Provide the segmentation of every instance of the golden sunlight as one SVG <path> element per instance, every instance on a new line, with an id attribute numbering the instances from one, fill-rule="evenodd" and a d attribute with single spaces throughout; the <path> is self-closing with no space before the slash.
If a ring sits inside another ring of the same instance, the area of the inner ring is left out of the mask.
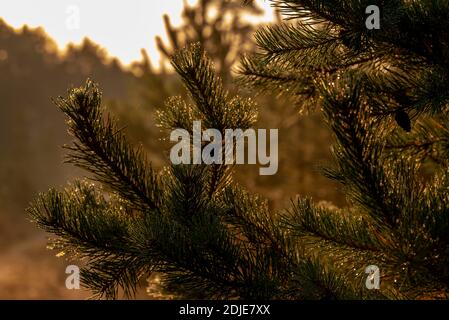
<path id="1" fill-rule="evenodd" d="M 125 66 L 141 58 L 140 48 L 146 48 L 153 62 L 159 62 L 159 55 L 154 40 L 155 36 L 160 35 L 165 39 L 165 31 L 162 16 L 166 12 L 175 26 L 181 22 L 180 16 L 185 0 L 132 0 L 120 1 L 98 0 L 93 1 L 83 0 L 42 0 L 38 1 L 32 0 L 17 0 L 0 3 L 0 11 L 5 22 L 15 28 L 19 28 L 26 24 L 31 27 L 42 27 L 50 37 L 54 39 L 58 45 L 59 49 L 63 49 L 67 44 L 72 43 L 78 44 L 82 42 L 83 38 L 87 37 L 107 49 L 109 55 L 117 57 Z M 266 10 L 266 15 L 257 21 L 269 21 L 273 17 L 268 0 L 259 0 L 259 6 Z M 186 2 L 193 4 L 197 1 L 190 0 Z"/>

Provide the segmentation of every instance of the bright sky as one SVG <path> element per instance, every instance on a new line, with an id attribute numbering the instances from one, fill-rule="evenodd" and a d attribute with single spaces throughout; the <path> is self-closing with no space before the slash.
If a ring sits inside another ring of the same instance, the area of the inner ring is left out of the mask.
<path id="1" fill-rule="evenodd" d="M 180 16 L 184 0 L 0 0 L 0 15 L 11 26 L 18 28 L 26 24 L 31 27 L 42 26 L 45 30 L 57 43 L 61 50 L 70 42 L 79 43 L 86 36 L 107 49 L 110 55 L 118 57 L 125 65 L 135 60 L 141 60 L 140 49 L 146 48 L 154 64 L 159 61 L 159 55 L 156 48 L 154 39 L 156 35 L 166 36 L 162 18 L 163 13 L 168 13 L 173 24 L 178 25 L 181 20 Z M 268 10 L 266 16 L 261 20 L 268 21 L 273 17 L 267 0 L 258 0 L 259 6 Z M 197 1 L 189 0 L 189 4 Z"/>

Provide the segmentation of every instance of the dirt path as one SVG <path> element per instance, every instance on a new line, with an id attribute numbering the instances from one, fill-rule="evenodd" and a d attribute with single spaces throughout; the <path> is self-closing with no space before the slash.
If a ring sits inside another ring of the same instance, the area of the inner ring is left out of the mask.
<path id="1" fill-rule="evenodd" d="M 54 257 L 55 252 L 46 249 L 46 239 L 44 234 L 35 232 L 37 233 L 30 235 L 22 240 L 12 242 L 13 244 L 5 244 L 0 252 L 0 299 L 86 299 L 90 294 L 82 290 L 68 290 L 65 286 L 65 280 L 66 278 L 65 269 L 68 263 L 65 259 Z"/>

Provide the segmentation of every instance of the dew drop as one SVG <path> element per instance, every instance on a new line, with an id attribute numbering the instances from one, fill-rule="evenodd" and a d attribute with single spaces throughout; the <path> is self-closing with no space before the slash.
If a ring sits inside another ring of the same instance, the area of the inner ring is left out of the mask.
<path id="1" fill-rule="evenodd" d="M 58 253 L 57 252 L 56 257 L 59 257 L 57 258 L 62 257 L 67 253 L 64 251 L 62 251 Z"/>

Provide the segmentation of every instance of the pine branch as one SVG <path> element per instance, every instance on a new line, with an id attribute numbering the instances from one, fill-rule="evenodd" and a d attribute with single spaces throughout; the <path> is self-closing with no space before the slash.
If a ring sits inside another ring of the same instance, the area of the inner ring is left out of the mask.
<path id="1" fill-rule="evenodd" d="M 196 110 L 204 119 L 208 127 L 217 129 L 223 132 L 225 128 L 238 128 L 245 129 L 250 127 L 254 122 L 256 117 L 255 106 L 251 100 L 241 98 L 237 96 L 231 99 L 228 92 L 223 89 L 223 85 L 221 81 L 215 74 L 211 60 L 206 57 L 199 44 L 195 44 L 180 52 L 173 57 L 172 63 L 175 69 L 182 78 L 185 85 L 189 91 L 192 98 L 195 103 Z"/>
<path id="2" fill-rule="evenodd" d="M 299 199 L 288 214 L 282 218 L 287 228 L 292 230 L 297 236 L 312 235 L 318 238 L 325 239 L 347 247 L 377 252 L 381 251 L 381 245 L 374 235 L 376 231 L 374 227 L 370 225 L 368 219 L 362 215 L 358 215 L 352 212 L 346 215 L 342 210 L 335 210 L 314 207 L 310 200 Z"/>
<path id="3" fill-rule="evenodd" d="M 99 297 L 104 295 L 109 298 L 115 298 L 119 287 L 124 288 L 127 295 L 132 296 L 135 292 L 137 280 L 141 274 L 142 270 L 150 267 L 142 264 L 138 257 L 141 253 L 135 250 L 129 234 L 129 225 L 132 223 L 125 209 L 125 205 L 122 201 L 107 202 L 101 194 L 90 184 L 78 182 L 73 187 L 66 189 L 63 193 L 52 190 L 40 196 L 28 211 L 32 219 L 42 229 L 57 236 L 52 242 L 51 248 L 62 250 L 58 255 L 66 255 L 87 260 L 87 267 L 82 270 L 81 279 L 84 285 L 89 288 Z"/>
<path id="4" fill-rule="evenodd" d="M 297 67 L 304 66 L 312 66 L 325 69 L 328 66 L 334 64 L 342 59 L 343 52 L 338 49 L 340 45 L 338 41 L 339 39 L 338 35 L 333 33 L 331 29 L 323 28 L 314 28 L 313 26 L 300 22 L 296 24 L 280 24 L 259 29 L 255 35 L 256 42 L 264 54 L 265 62 L 276 61 L 290 64 Z"/>
<path id="5" fill-rule="evenodd" d="M 408 156 L 419 160 L 419 162 L 423 163 L 428 159 L 441 166 L 447 166 L 449 146 L 449 129 L 446 116 L 440 114 L 439 118 L 424 118 L 419 120 L 414 127 L 414 131 L 410 134 L 406 134 L 396 131 L 394 135 L 391 136 L 386 147 L 388 151 L 391 151 L 391 157 L 397 157 L 399 156 L 404 157 Z"/>
<path id="6" fill-rule="evenodd" d="M 60 97 L 55 103 L 69 118 L 68 124 L 70 133 L 77 139 L 72 146 L 66 147 L 70 152 L 66 161 L 93 173 L 96 180 L 116 191 L 135 206 L 139 210 L 143 212 L 157 209 L 159 204 L 158 196 L 159 192 L 158 185 L 158 178 L 149 164 L 141 148 L 133 149 L 129 144 L 120 130 L 108 115 L 106 119 L 102 116 L 101 101 L 101 94 L 97 86 L 89 80 L 84 87 L 70 90 L 67 98 Z"/>

